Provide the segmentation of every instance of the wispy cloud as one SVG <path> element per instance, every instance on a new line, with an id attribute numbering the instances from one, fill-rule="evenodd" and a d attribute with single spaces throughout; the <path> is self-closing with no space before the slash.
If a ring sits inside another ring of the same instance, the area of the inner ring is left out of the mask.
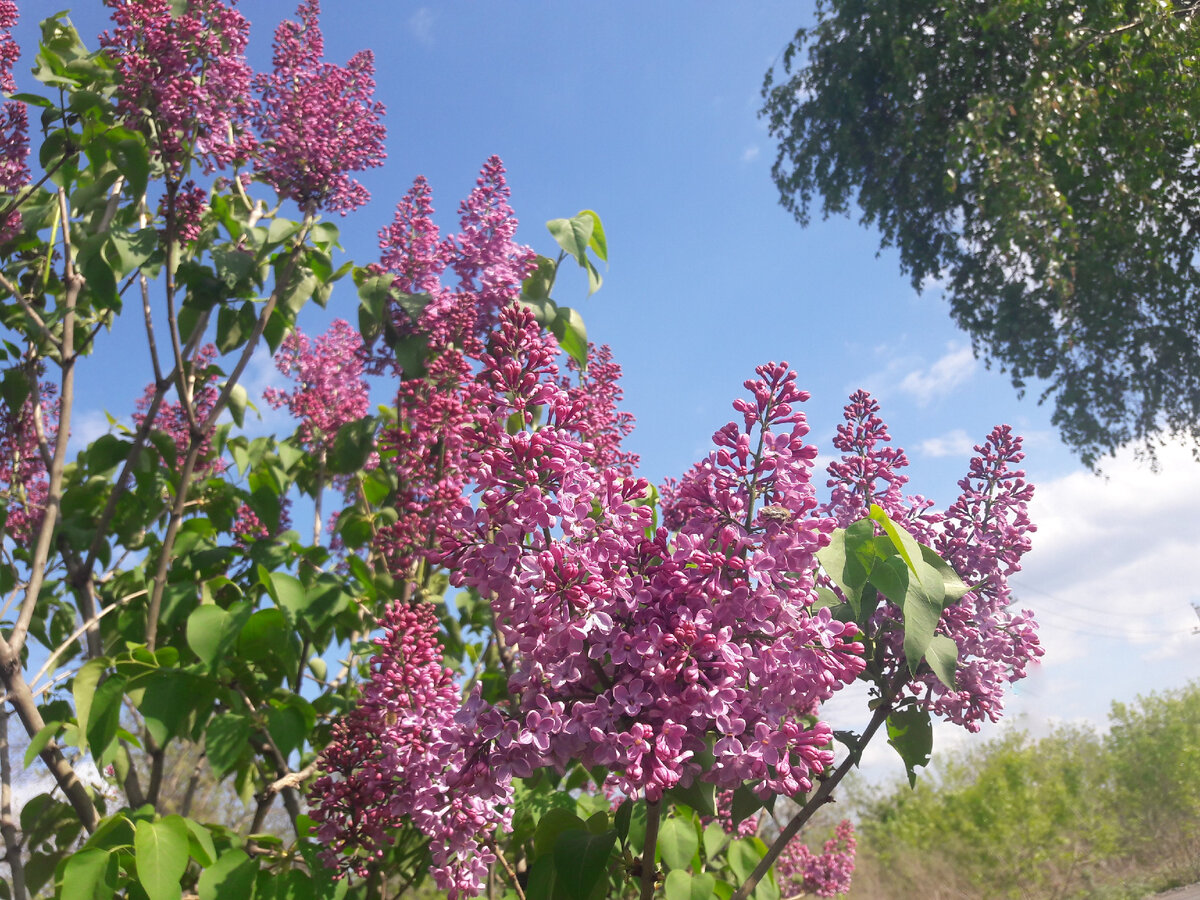
<path id="1" fill-rule="evenodd" d="M 963 429 L 955 429 L 942 435 L 927 439 L 921 442 L 918 447 L 920 453 L 926 456 L 937 458 L 952 456 L 969 456 L 975 444 Z"/>
<path id="2" fill-rule="evenodd" d="M 427 7 L 419 7 L 409 18 L 407 24 L 409 31 L 418 42 L 427 47 L 432 47 L 434 43 L 434 16 L 432 10 Z"/>
<path id="3" fill-rule="evenodd" d="M 910 371 L 901 380 L 898 386 L 903 393 L 907 394 L 919 405 L 924 406 L 935 400 L 947 395 L 970 378 L 976 367 L 976 362 L 970 346 L 957 346 L 950 344 L 946 353 L 927 368 L 921 368 Z"/>
<path id="4" fill-rule="evenodd" d="M 760 154 L 760 148 L 757 144 L 746 147 L 742 153 L 741 157 L 742 163 L 749 163 L 757 159 Z"/>
<path id="5" fill-rule="evenodd" d="M 87 447 L 100 436 L 118 427 L 110 424 L 108 414 L 102 410 L 93 408 L 78 411 L 72 416 L 71 431 L 68 443 L 68 454 L 73 456 Z"/>
<path id="6" fill-rule="evenodd" d="M 1160 453 L 1161 472 L 1156 474 L 1126 451 L 1106 463 L 1107 480 L 1082 471 L 1037 486 L 1029 515 L 1038 528 L 1022 572 L 1012 582 L 1020 607 L 1034 611 L 1046 653 L 1039 671 L 1030 677 L 1031 696 L 1018 702 L 1032 715 L 1084 716 L 1101 727 L 1111 699 L 1131 700 L 1134 694 L 1177 686 L 1194 675 L 1197 618 L 1190 603 L 1200 599 L 1194 576 L 1194 549 L 1200 542 L 1200 519 L 1194 513 L 1200 502 L 1200 469 L 1186 447 L 1169 446 Z"/>

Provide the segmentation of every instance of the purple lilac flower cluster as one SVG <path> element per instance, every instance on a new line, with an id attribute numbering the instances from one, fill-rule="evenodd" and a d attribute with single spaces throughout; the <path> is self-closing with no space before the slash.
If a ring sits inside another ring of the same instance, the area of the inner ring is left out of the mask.
<path id="1" fill-rule="evenodd" d="M 735 825 L 732 812 L 734 794 L 733 790 L 726 789 L 716 792 L 715 799 L 716 816 L 710 817 L 702 817 L 701 822 L 706 826 L 713 821 L 718 822 L 725 833 L 733 837 L 749 837 L 757 834 L 762 815 L 757 812 L 747 816 Z"/>
<path id="2" fill-rule="evenodd" d="M 509 690 L 516 699 L 514 708 L 490 706 L 475 692 L 458 713 L 460 767 L 446 763 L 456 774 L 454 802 L 494 801 L 511 789 L 511 779 L 576 760 L 610 769 L 610 788 L 657 801 L 667 789 L 703 777 L 727 789 L 756 780 L 761 794 L 799 795 L 832 762 L 831 731 L 813 717 L 820 704 L 864 667 L 854 626 L 833 620 L 826 609 L 813 614 L 815 552 L 826 543 L 833 523 L 813 517 L 817 504 L 810 476 L 816 449 L 803 441 L 808 426 L 797 406 L 805 397 L 786 365 L 764 365 L 747 385 L 751 398 L 735 403 L 743 422 L 729 424 L 715 435 L 718 448 L 679 488 L 689 510 L 677 534 L 652 529 L 646 482 L 594 464 L 595 447 L 586 440 L 585 402 L 560 384 L 554 340 L 543 334 L 528 310 L 512 305 L 503 310 L 487 351 L 479 356 L 486 414 L 461 436 L 480 495 L 476 506 L 461 505 L 442 526 L 439 559 L 455 581 L 491 599 L 498 639 L 515 654 Z M 478 847 L 466 858 L 439 828 L 420 825 L 445 819 L 445 797 L 433 812 L 408 805 L 405 813 L 430 836 L 442 888 L 475 893 L 482 886 Z M 711 740 L 714 763 L 704 772 L 697 759 Z M 317 808 L 329 806 L 325 784 L 312 795 Z M 502 423 L 516 420 L 526 426 L 511 435 Z M 359 816 L 386 815 L 367 803 Z M 355 784 L 360 776 L 352 767 L 343 774 Z M 545 422 L 533 427 L 539 408 Z"/>
<path id="3" fill-rule="evenodd" d="M 198 349 L 193 360 L 189 377 L 194 416 L 198 422 L 207 417 L 215 405 L 220 393 L 215 381 L 217 371 L 213 365 L 217 352 L 215 345 L 207 344 Z M 153 422 L 154 429 L 170 437 L 175 453 L 175 459 L 169 461 L 172 465 L 181 466 L 193 438 L 191 427 L 182 401 L 164 401 L 160 406 Z M 200 438 L 200 449 L 196 471 L 205 474 L 218 474 L 226 469 L 226 461 L 211 452 L 211 434 Z M 133 419 L 137 426 L 142 426 L 156 392 L 155 386 L 152 382 L 145 389 L 143 397 L 138 400 Z"/>
<path id="4" fill-rule="evenodd" d="M 194 238 L 208 195 L 189 184 L 175 197 L 193 158 L 207 173 L 248 162 L 257 176 L 305 210 L 326 209 L 345 213 L 366 203 L 370 194 L 349 174 L 382 165 L 384 152 L 383 105 L 374 101 L 373 56 L 368 50 L 354 55 L 344 68 L 324 61 L 318 0 L 304 0 L 297 9 L 298 21 L 284 21 L 276 28 L 272 71 L 255 75 L 245 58 L 250 23 L 233 8 L 237 0 L 189 0 L 182 6 L 169 0 L 104 0 L 112 11 L 113 30 L 100 39 L 119 74 L 118 102 L 129 126 L 146 133 L 154 156 L 164 164 L 168 180 L 167 210 L 178 219 L 175 234 L 186 241 Z M 0 28 L 8 6 L 15 4 L 0 1 Z"/>
<path id="5" fill-rule="evenodd" d="M 785 886 L 783 892 L 786 897 L 798 892 L 829 898 L 849 891 L 854 869 L 857 844 L 853 824 L 845 819 L 837 827 L 833 836 L 825 842 L 822 854 L 814 854 L 807 845 L 797 839 L 788 844 L 780 855 L 776 864 L 777 882 Z"/>
<path id="6" fill-rule="evenodd" d="M 306 0 L 297 9 L 298 21 L 282 21 L 275 31 L 272 73 L 257 76 L 256 84 L 263 94 L 256 120 L 263 138 L 259 174 L 278 191 L 303 208 L 322 208 L 346 213 L 369 202 L 369 191 L 346 173 L 381 166 L 385 155 L 384 146 L 383 105 L 372 100 L 375 85 L 373 55 L 369 50 L 360 51 L 343 67 L 323 61 L 324 43 L 319 24 L 320 0 Z"/>
<path id="7" fill-rule="evenodd" d="M 310 799 L 325 822 L 343 821 L 375 858 L 390 827 L 409 820 L 429 835 L 438 883 L 455 897 L 480 891 L 495 830 L 506 826 L 512 779 L 578 761 L 610 771 L 605 791 L 656 800 L 669 788 L 702 778 L 727 791 L 751 781 L 760 794 L 801 795 L 833 760 L 830 728 L 817 719 L 821 703 L 865 668 L 857 627 L 814 609 L 817 552 L 835 527 L 859 520 L 873 503 L 952 561 L 970 582 L 987 581 L 948 610 L 939 629 L 961 647 L 960 690 L 952 692 L 926 674 L 906 686 L 934 710 L 974 728 L 981 714 L 998 714 L 993 693 L 1024 674 L 1024 662 L 1040 653 L 1030 620 L 1007 615 L 1005 579 L 1028 546 L 1027 489 L 1018 471 L 1019 443 L 1000 428 L 980 451 L 960 502 L 939 514 L 925 498 L 904 495 L 906 456 L 894 448 L 869 394 L 854 394 L 835 442 L 844 455 L 829 466 L 831 501 L 819 506 L 811 478 L 816 457 L 799 404 L 808 398 L 785 363 L 761 365 L 734 407 L 741 417 L 714 434 L 715 452 L 662 491 L 663 528 L 654 528 L 649 485 L 632 474 L 637 459 L 619 449 L 632 419 L 617 410 L 619 369 L 602 349 L 575 382 L 559 371 L 557 344 L 515 300 L 533 254 L 513 241 L 516 227 L 500 162 L 492 158 L 462 208 L 462 233 L 440 239 L 428 185 L 419 178 L 380 237 L 382 258 L 376 272 L 391 274 L 396 291 L 430 295 L 416 316 L 398 305 L 392 312 L 396 334 L 419 334 L 429 347 L 422 376 L 403 379 L 397 395 L 397 425 L 380 436 L 381 453 L 399 477 L 398 522 L 382 530 L 373 549 L 400 579 L 421 559 L 445 567 L 455 585 L 474 589 L 491 603 L 496 640 L 510 663 L 509 701 L 492 706 L 477 691 L 402 726 L 371 708 L 349 719 L 327 767 L 339 777 L 323 782 Z M 419 739 L 430 755 L 410 764 L 446 789 L 412 794 L 409 773 L 392 756 L 344 750 L 359 739 L 374 748 L 381 728 L 436 729 L 437 738 Z M 853 834 L 807 867 L 833 885 L 852 868 Z M 901 646 L 881 631 L 899 612 L 885 603 L 868 631 L 886 650 L 885 668 L 896 673 L 905 665 Z M 372 692 L 396 677 L 387 643 L 376 660 Z M 391 372 L 395 357 L 365 349 L 369 372 Z M 364 867 L 370 860 L 354 853 L 342 866 Z M 459 275 L 456 288 L 441 283 L 447 270 Z M 702 768 L 698 758 L 711 747 L 712 762 Z"/>
<path id="8" fill-rule="evenodd" d="M 42 454 L 38 434 L 38 418 L 41 417 L 41 430 L 48 444 L 52 445 L 57 436 L 58 410 L 55 385 L 47 382 L 40 385 L 37 398 L 31 395 L 17 410 L 0 403 L 0 509 L 3 513 L 3 522 L 0 526 L 0 536 L 5 534 L 19 544 L 28 546 L 41 525 L 49 492 L 46 459 Z"/>
<path id="9" fill-rule="evenodd" d="M 120 78 L 119 105 L 129 124 L 149 135 L 152 149 L 165 166 L 169 179 L 177 182 L 194 156 L 209 173 L 253 156 L 257 143 L 249 126 L 255 107 L 251 93 L 252 72 L 244 57 L 249 35 L 249 22 L 238 12 L 220 0 L 189 0 L 180 12 L 170 0 L 104 0 L 112 11 L 113 31 L 102 34 L 100 42 L 115 63 Z"/>
<path id="10" fill-rule="evenodd" d="M 397 425 L 381 433 L 380 444 L 398 477 L 397 521 L 383 529 L 376 547 L 397 577 L 405 577 L 415 562 L 434 548 L 429 537 L 470 503 L 466 495 L 479 464 L 466 438 L 488 424 L 492 411 L 487 405 L 488 395 L 476 377 L 482 352 L 500 306 L 512 303 L 519 295 L 521 282 L 530 272 L 534 253 L 513 240 L 518 223 L 507 201 L 509 193 L 500 159 L 493 157 L 486 162 L 474 189 L 460 207 L 461 233 L 443 240 L 433 220 L 432 194 L 425 180 L 419 177 L 397 208 L 393 223 L 380 233 L 381 261 L 376 271 L 392 275 L 394 289 L 405 294 L 424 293 L 430 297 L 416 320 L 398 304 L 387 312 L 398 335 L 420 334 L 428 350 L 425 377 L 402 379 L 396 397 Z M 394 353 L 368 350 L 368 372 L 400 375 Z M 457 289 L 443 284 L 440 276 L 449 268 L 461 275 Z M 604 421 L 594 422 L 600 440 L 607 440 Z M 617 366 L 606 377 L 619 378 Z"/>
<path id="11" fill-rule="evenodd" d="M 0 193 L 13 194 L 30 180 L 27 160 L 29 151 L 27 111 L 24 104 L 16 101 L 5 101 L 0 108 Z M 12 0 L 0 0 L 0 91 L 10 94 L 17 90 L 12 71 L 21 50 L 10 33 L 18 21 L 18 5 Z M 20 227 L 20 213 L 14 210 L 0 216 L 0 242 L 9 239 Z"/>
<path id="12" fill-rule="evenodd" d="M 329 450 L 338 431 L 342 426 L 365 415 L 369 408 L 368 387 L 363 377 L 362 342 L 359 332 L 343 319 L 335 319 L 325 333 L 312 340 L 298 328 L 285 337 L 275 358 L 275 365 L 281 373 L 294 379 L 296 386 L 289 391 L 271 387 L 264 390 L 264 399 L 275 409 L 287 406 L 293 416 L 300 420 L 299 439 L 310 453 L 323 456 Z"/>
<path id="13" fill-rule="evenodd" d="M 319 799 L 311 811 L 328 858 L 365 875 L 372 860 L 380 858 L 390 841 L 389 831 L 408 818 L 431 837 L 434 879 L 454 897 L 481 884 L 495 856 L 481 838 L 510 823 L 511 812 L 505 810 L 511 797 L 507 784 L 493 784 L 469 756 L 472 739 L 462 723 L 467 719 L 452 672 L 442 665 L 437 619 L 431 606 L 396 603 L 384 614 L 384 635 L 375 641 L 381 650 L 372 660 L 370 679 L 354 712 L 335 726 L 334 735 L 322 758 L 324 773 L 313 786 L 313 796 Z"/>
<path id="14" fill-rule="evenodd" d="M 1008 426 L 997 426 L 975 450 L 967 477 L 958 483 L 964 493 L 943 513 L 932 509 L 933 503 L 918 495 L 905 497 L 901 491 L 909 479 L 900 470 L 909 465 L 903 451 L 887 446 L 892 440 L 879 414 L 879 403 L 862 390 L 852 395 L 834 443 L 844 456 L 828 465 L 831 501 L 821 509 L 843 526 L 862 518 L 873 503 L 946 559 L 967 584 L 978 586 L 944 612 L 937 632 L 953 638 L 959 649 L 956 691 L 943 684 L 931 673 L 922 674 L 907 685 L 906 692 L 924 699 L 930 711 L 976 732 L 984 720 L 998 721 L 1006 687 L 1025 677 L 1028 665 L 1043 654 L 1031 611 L 1013 611 L 1008 576 L 1020 570 L 1020 560 L 1031 544 L 1029 534 L 1035 530 L 1026 511 L 1034 490 L 1017 467 L 1023 457 L 1020 440 Z M 888 671 L 898 671 L 906 665 L 900 632 L 887 623 L 900 623 L 901 613 L 893 604 L 884 602 L 875 617 L 871 634 L 886 645 Z"/>

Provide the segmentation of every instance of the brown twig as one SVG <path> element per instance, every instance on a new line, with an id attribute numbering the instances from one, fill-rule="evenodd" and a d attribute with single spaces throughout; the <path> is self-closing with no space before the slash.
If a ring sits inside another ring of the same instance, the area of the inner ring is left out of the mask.
<path id="1" fill-rule="evenodd" d="M 497 859 L 508 876 L 514 888 L 519 900 L 525 900 L 526 896 L 520 884 L 516 873 L 512 868 L 502 853 L 496 848 L 495 853 Z"/>
<path id="2" fill-rule="evenodd" d="M 746 900 L 777 859 L 780 854 L 812 816 L 828 799 L 832 792 L 851 769 L 857 765 L 858 754 L 851 753 L 827 779 L 823 780 L 801 809 L 789 822 L 750 875 L 732 896 L 730 900 Z M 902 669 L 895 684 L 891 685 L 876 708 L 868 725 L 858 740 L 859 754 L 886 720 L 891 711 L 896 695 L 907 679 L 907 673 Z"/>
<path id="3" fill-rule="evenodd" d="M 32 693 L 23 676 L 20 653 L 12 647 L 10 643 L 0 637 L 0 676 L 8 692 L 6 699 L 16 712 L 29 736 L 34 737 L 45 725 Z M 99 821 L 98 812 L 86 788 L 52 739 L 44 746 L 39 755 L 76 813 L 81 823 L 89 833 L 94 831 Z"/>
<path id="4" fill-rule="evenodd" d="M 8 738 L 8 719 L 10 710 L 0 710 L 0 835 L 2 835 L 11 877 L 12 900 L 27 900 L 23 862 L 21 854 L 21 842 L 18 836 L 12 808 L 12 774 Z"/>
<path id="5" fill-rule="evenodd" d="M 299 771 L 287 773 L 270 784 L 267 789 L 270 793 L 279 793 L 287 788 L 297 788 L 316 772 L 317 766 L 315 760 Z"/>
<path id="6" fill-rule="evenodd" d="M 7 641 L 14 652 L 19 652 L 23 645 L 44 580 L 49 553 L 61 503 L 63 474 L 70 431 L 76 357 L 74 347 L 75 308 L 85 280 L 75 269 L 71 256 L 69 228 L 70 218 L 65 191 L 59 190 L 59 207 L 64 225 L 64 282 L 66 289 L 64 300 L 63 332 L 61 344 L 61 378 L 59 421 L 52 464 L 48 474 L 48 488 L 41 526 L 30 565 L 30 576 L 24 599 L 15 626 Z"/>

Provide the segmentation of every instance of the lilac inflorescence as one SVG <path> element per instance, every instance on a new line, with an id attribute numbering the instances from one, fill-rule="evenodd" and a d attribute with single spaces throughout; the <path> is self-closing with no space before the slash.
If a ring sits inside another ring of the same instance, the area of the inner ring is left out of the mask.
<path id="1" fill-rule="evenodd" d="M 901 493 L 908 479 L 900 470 L 909 464 L 902 450 L 888 446 L 891 438 L 878 414 L 879 404 L 862 390 L 852 396 L 834 443 L 844 454 L 828 466 L 831 500 L 822 510 L 844 525 L 864 517 L 873 503 L 948 561 L 967 584 L 978 586 L 944 611 L 937 632 L 953 639 L 958 647 L 957 691 L 942 683 L 932 672 L 921 672 L 904 690 L 924 700 L 927 709 L 975 732 L 984 720 L 997 721 L 1002 712 L 1004 693 L 1011 684 L 1025 677 L 1028 665 L 1043 655 L 1032 612 L 1010 610 L 1013 600 L 1007 577 L 1020 570 L 1020 560 L 1030 547 L 1029 534 L 1035 530 L 1026 511 L 1034 490 L 1017 466 L 1023 458 L 1020 439 L 1006 426 L 997 426 L 982 445 L 976 446 L 967 477 L 958 483 L 963 493 L 945 513 L 932 509 L 933 501 Z M 886 625 L 902 621 L 897 606 L 884 602 L 872 623 L 876 636 L 887 647 L 886 666 L 896 673 L 906 665 L 901 632 Z"/>
<path id="2" fill-rule="evenodd" d="M 29 546 L 42 523 L 49 492 L 45 448 L 51 447 L 57 436 L 58 410 L 55 385 L 45 382 L 17 408 L 0 405 L 0 508 L 3 512 L 0 540 L 6 535 L 21 545 Z M 46 445 L 39 439 L 39 429 Z"/>
<path id="3" fill-rule="evenodd" d="M 338 431 L 342 426 L 365 415 L 369 409 L 368 387 L 363 377 L 362 342 L 359 332 L 343 319 L 335 319 L 325 333 L 312 340 L 297 328 L 285 337 L 275 358 L 276 369 L 296 383 L 290 391 L 269 387 L 264 392 L 264 397 L 273 408 L 287 407 L 293 416 L 300 420 L 298 435 L 300 441 L 310 452 L 323 456 L 327 454 Z"/>
<path id="4" fill-rule="evenodd" d="M 390 828 L 410 822 L 428 835 L 437 883 L 455 898 L 483 890 L 497 830 L 508 828 L 514 779 L 578 762 L 610 772 L 602 789 L 611 796 L 657 799 L 700 778 L 727 792 L 750 783 L 760 796 L 805 794 L 833 761 L 832 732 L 819 718 L 821 704 L 865 669 L 860 629 L 814 607 L 820 570 L 816 556 L 835 528 L 862 519 L 873 504 L 949 559 L 968 582 L 981 585 L 947 609 L 939 628 L 960 646 L 958 689 L 952 691 L 923 669 L 902 690 L 932 711 L 975 729 L 982 717 L 999 715 L 999 695 L 1040 652 L 1030 616 L 1009 614 L 1006 576 L 1017 569 L 1030 532 L 1018 440 L 1001 427 L 981 446 L 959 502 L 942 514 L 924 497 L 904 495 L 906 456 L 891 444 L 876 402 L 864 392 L 854 394 L 834 443 L 844 455 L 829 466 L 830 500 L 820 504 L 812 481 L 816 455 L 800 405 L 807 399 L 786 363 L 761 365 L 734 406 L 739 417 L 713 434 L 714 452 L 660 492 L 663 527 L 656 527 L 649 483 L 635 475 L 636 458 L 620 448 L 633 420 L 619 410 L 619 370 L 605 349 L 590 348 L 589 367 L 560 371 L 558 345 L 517 300 L 534 255 L 517 243 L 500 160 L 491 159 L 462 211 L 462 232 L 440 238 L 427 183 L 419 178 L 380 237 L 382 272 L 400 294 L 425 296 L 391 310 L 393 337 L 419 336 L 426 350 L 419 372 L 406 372 L 397 395 L 397 422 L 379 435 L 380 455 L 395 472 L 397 521 L 380 528 L 371 549 L 398 580 L 410 580 L 420 566 L 437 565 L 490 603 L 496 644 L 505 652 L 509 699 L 493 705 L 477 687 L 460 698 L 433 648 L 398 650 L 398 617 L 419 615 L 406 606 L 392 610 L 364 702 L 340 728 L 312 798 L 333 858 L 346 870 L 365 871 L 381 857 Z M 853 867 L 854 835 L 842 827 L 822 856 L 795 850 L 806 891 L 844 890 Z M 897 609 L 885 601 L 867 627 L 888 677 L 906 668 Z M 372 372 L 399 370 L 394 354 L 361 352 Z M 435 635 L 432 615 L 419 624 L 403 619 L 410 635 Z M 459 276 L 457 286 L 442 284 L 447 270 Z"/>
<path id="5" fill-rule="evenodd" d="M 384 635 L 376 640 L 379 650 L 371 662 L 371 675 L 356 709 L 336 725 L 333 738 L 322 756 L 324 773 L 312 787 L 313 817 L 329 863 L 366 875 L 390 844 L 390 832 L 407 818 L 430 836 L 435 879 L 453 898 L 481 883 L 495 855 L 479 838 L 509 824 L 511 813 L 505 811 L 511 793 L 505 785 L 489 785 L 473 767 L 469 712 L 451 671 L 442 665 L 437 619 L 432 607 L 399 602 L 388 609 L 383 620 Z"/>
<path id="6" fill-rule="evenodd" d="M 282 21 L 275 32 L 272 72 L 255 78 L 262 95 L 256 121 L 263 141 L 257 170 L 263 179 L 302 208 L 324 209 L 346 213 L 368 203 L 369 191 L 348 174 L 383 165 L 384 145 L 383 104 L 372 100 L 375 86 L 373 54 L 364 50 L 354 55 L 344 67 L 323 61 L 324 43 L 319 24 L 320 0 L 306 0 L 297 8 L 298 21 Z"/>
<path id="7" fill-rule="evenodd" d="M 784 896 L 791 896 L 797 892 L 829 898 L 849 891 L 855 864 L 857 842 L 852 823 L 844 819 L 837 827 L 833 836 L 825 842 L 822 854 L 814 854 L 807 845 L 798 839 L 791 841 L 780 855 L 776 865 L 777 880 L 782 885 Z"/>
<path id="8" fill-rule="evenodd" d="M 100 43 L 114 62 L 119 76 L 118 104 L 130 126 L 147 134 L 153 152 L 163 162 L 169 179 L 177 183 L 194 156 L 208 173 L 252 157 L 257 143 L 249 125 L 256 109 L 251 92 L 252 72 L 244 57 L 250 25 L 240 13 L 221 0 L 189 0 L 181 11 L 171 0 L 104 0 L 111 12 L 114 29 L 101 35 Z"/>
<path id="9" fill-rule="evenodd" d="M 14 194 L 29 181 L 28 156 L 28 119 L 25 104 L 9 100 L 0 105 L 0 193 Z M 12 0 L 0 0 L 0 90 L 7 94 L 15 92 L 17 87 L 11 71 L 20 55 L 20 49 L 11 33 L 18 20 L 18 5 Z M 14 210 L 0 216 L 0 241 L 7 240 L 19 230 L 21 219 L 19 211 Z"/>

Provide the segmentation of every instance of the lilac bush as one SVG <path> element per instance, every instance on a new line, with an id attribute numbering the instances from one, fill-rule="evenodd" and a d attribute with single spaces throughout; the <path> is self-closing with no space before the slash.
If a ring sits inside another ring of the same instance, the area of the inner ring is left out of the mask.
<path id="1" fill-rule="evenodd" d="M 574 259 L 595 291 L 608 240 L 594 211 L 547 223 L 557 258 L 521 243 L 502 161 L 487 158 L 452 227 L 437 226 L 430 185 L 418 177 L 380 233 L 377 263 L 337 265 L 338 229 L 322 216 L 356 211 L 369 199 L 356 175 L 383 162 L 385 132 L 368 50 L 341 66 L 326 61 L 317 0 L 307 0 L 275 30 L 271 69 L 255 73 L 245 57 L 250 23 L 223 0 L 106 0 L 112 23 L 93 52 L 61 15 L 44 22 L 36 75 L 46 94 L 6 99 L 0 121 L 0 184 L 7 196 L 0 236 L 0 570 L 0 724 L 14 711 L 54 789 L 31 800 L 20 824 L 0 797 L 0 830 L 17 900 L 44 893 L 96 897 L 370 897 L 417 888 L 427 875 L 452 898 L 507 892 L 519 898 L 776 896 L 782 887 L 828 895 L 847 887 L 855 844 L 847 825 L 816 855 L 796 837 L 882 728 L 911 776 L 930 759 L 932 715 L 978 730 L 1041 652 L 1031 614 L 1012 611 L 1008 580 L 1031 543 L 1020 441 L 1003 425 L 978 446 L 959 499 L 944 511 L 907 490 L 906 461 L 865 391 L 853 394 L 824 473 L 805 413 L 801 374 L 782 361 L 757 366 L 698 464 L 656 488 L 639 474 L 617 363 L 608 347 L 589 343 L 579 312 L 563 304 L 562 264 Z M 131 356 L 107 338 L 118 315 L 133 315 L 146 342 L 147 388 L 102 437 L 68 453 L 77 378 L 103 374 L 92 360 Z M 855 680 L 868 683 L 872 699 L 858 734 L 827 720 L 824 703 Z M 13 95 L 15 4 L 0 0 L 0 88 Z M 241 380 L 259 348 L 270 351 L 284 384 L 252 398 Z M 248 418 L 259 399 L 291 416 L 290 435 L 259 435 Z M 312 337 L 298 322 L 307 300 L 338 304 L 329 330 Z M 193 808 L 200 783 L 227 785 L 230 801 L 219 809 Z M 39 173 L 30 171 L 27 102 L 40 110 Z M 104 774 L 103 791 L 87 787 L 77 772 L 86 757 Z M 12 783 L 7 741 L 0 740 L 0 783 Z M 185 784 L 170 765 L 178 752 L 193 762 Z M 298 511 L 312 511 L 311 537 L 291 527 Z M 286 838 L 270 828 L 275 804 L 283 805 Z M 799 812 L 777 821 L 779 797 Z"/>

